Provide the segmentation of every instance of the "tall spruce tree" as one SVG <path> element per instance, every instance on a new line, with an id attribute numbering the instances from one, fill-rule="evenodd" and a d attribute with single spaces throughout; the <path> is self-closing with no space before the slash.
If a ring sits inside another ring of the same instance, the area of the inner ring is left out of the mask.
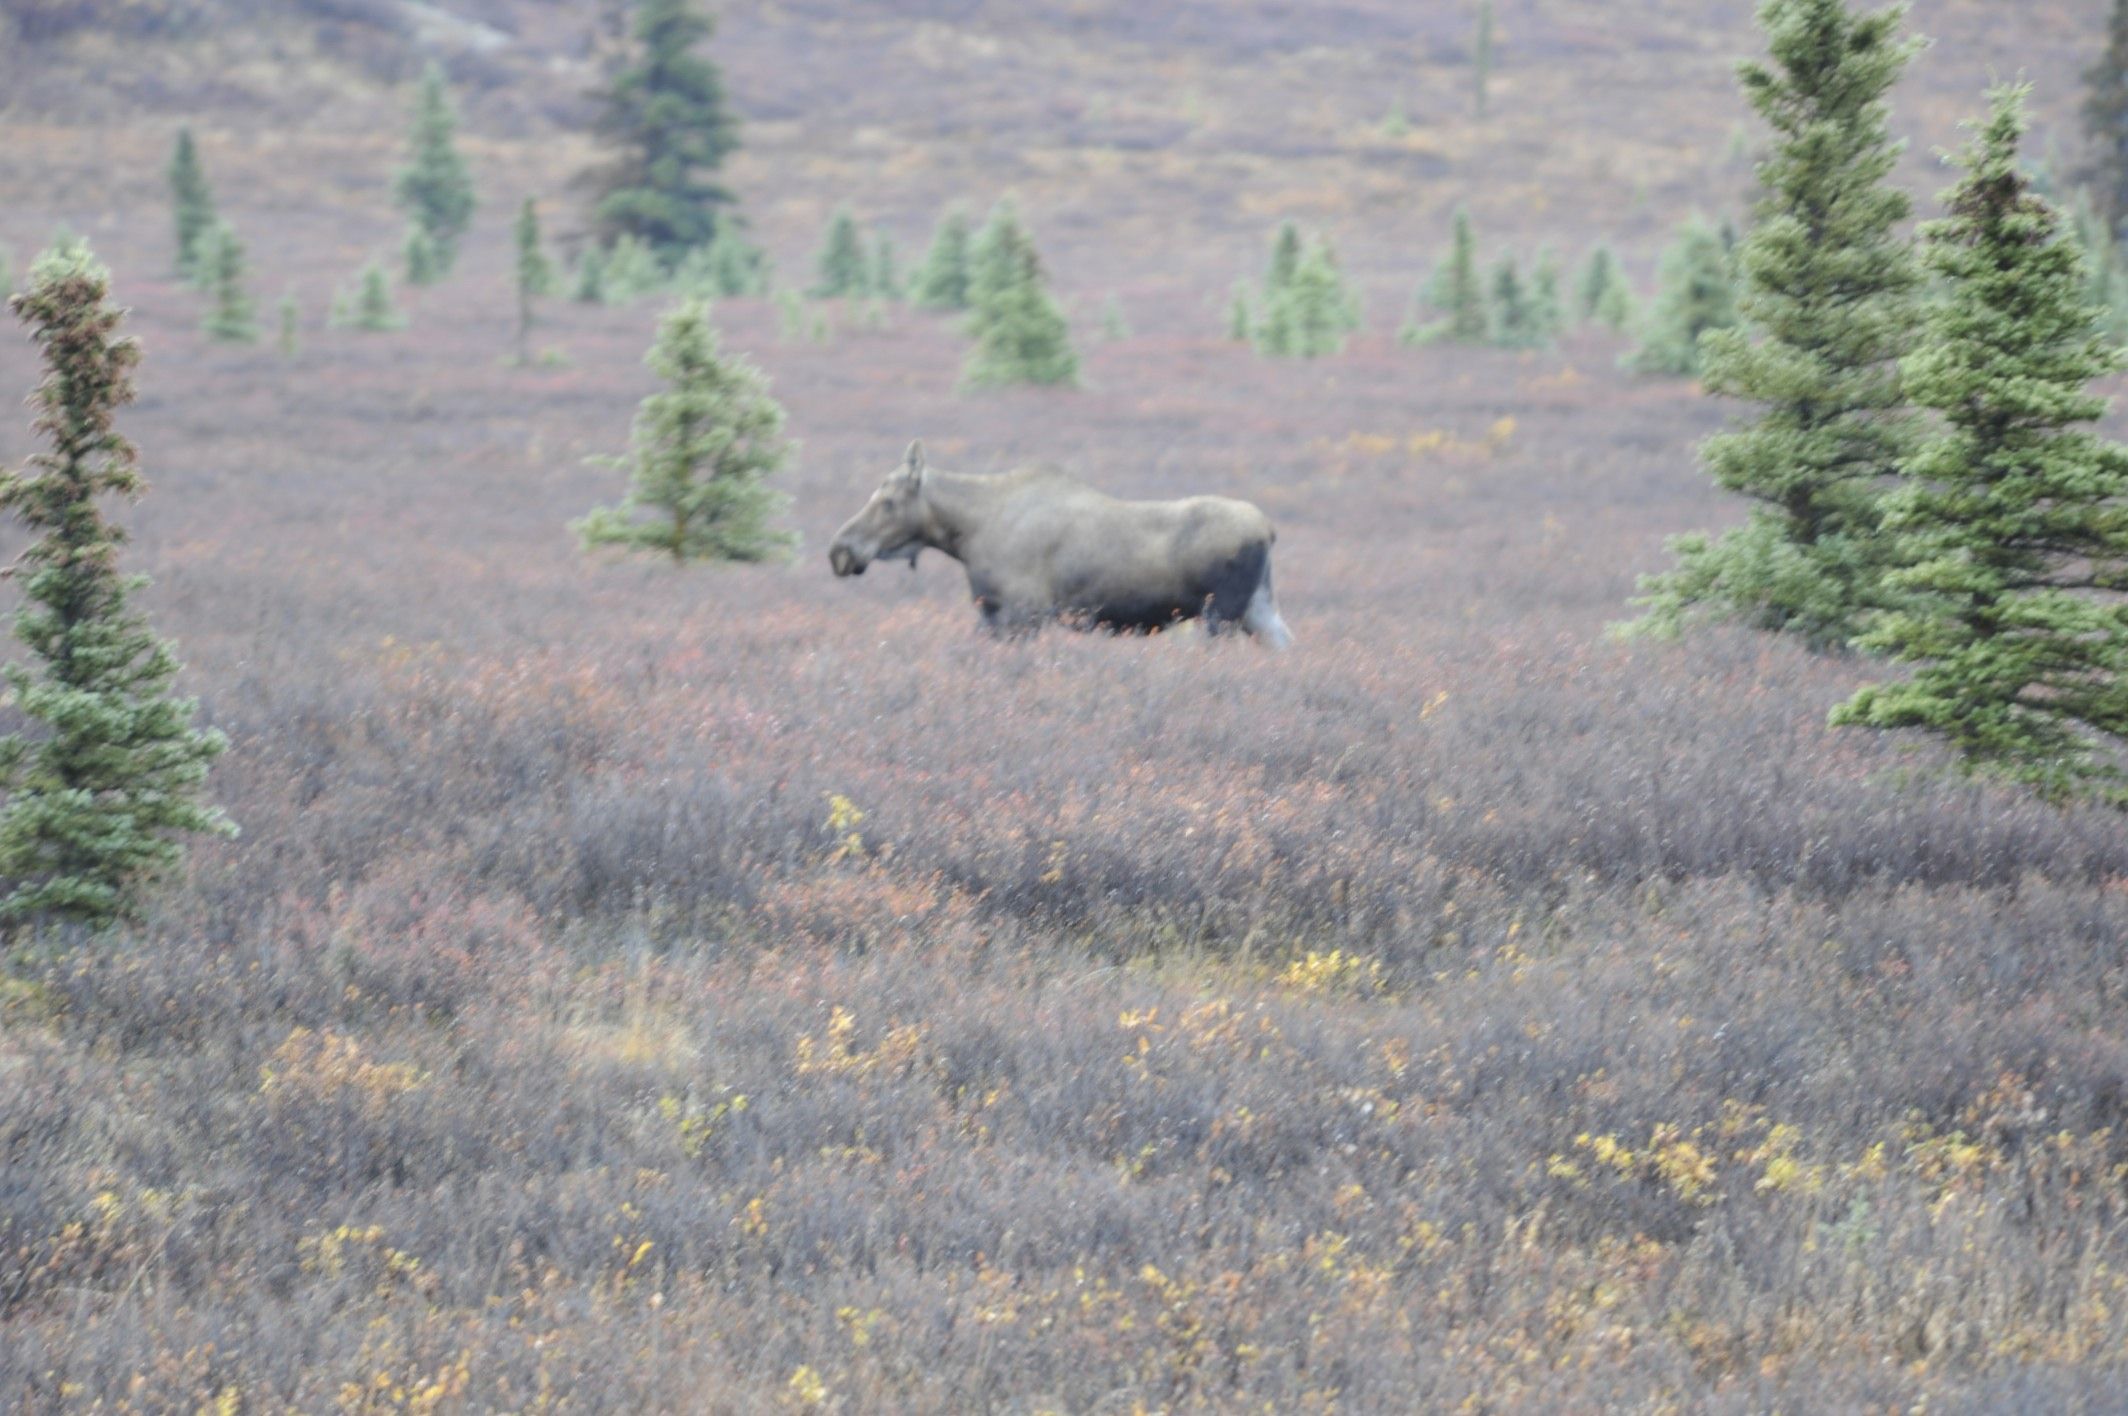
<path id="1" fill-rule="evenodd" d="M 246 251 L 241 241 L 227 222 L 219 222 L 204 240 L 200 259 L 203 277 L 212 302 L 201 326 L 216 341 L 232 343 L 255 343 L 259 334 L 254 303 L 246 287 Z"/>
<path id="2" fill-rule="evenodd" d="M 870 270 L 859 225 L 847 206 L 837 206 L 823 234 L 821 247 L 816 257 L 816 279 L 809 293 L 816 298 L 858 298 L 870 293 Z"/>
<path id="3" fill-rule="evenodd" d="M 2128 235 L 2128 0 L 2113 0 L 2106 24 L 2105 42 L 2098 59 L 2085 75 L 2087 89 L 2082 115 L 2093 152 L 2089 172 L 2105 225 L 2116 244 Z"/>
<path id="4" fill-rule="evenodd" d="M 970 262 L 971 224 L 964 210 L 956 207 L 946 211 L 942 216 L 924 260 L 911 285 L 910 295 L 913 302 L 923 308 L 945 310 L 965 310 L 970 304 Z"/>
<path id="5" fill-rule="evenodd" d="M 783 435 L 785 414 L 769 393 L 765 376 L 745 358 L 721 355 L 707 303 L 689 299 L 664 319 L 646 363 L 670 387 L 643 400 L 636 415 L 631 451 L 606 463 L 629 474 L 629 487 L 621 504 L 596 509 L 573 526 L 587 549 L 603 546 L 664 552 L 678 563 L 709 561 L 760 561 L 782 554 L 795 539 L 769 525 L 786 501 L 766 481 L 786 463 L 791 449 Z"/>
<path id="6" fill-rule="evenodd" d="M 617 156 L 589 177 L 597 198 L 594 218 L 605 240 L 631 234 L 650 244 L 667 263 L 676 263 L 687 250 L 710 243 L 733 196 L 712 177 L 738 144 L 739 124 L 728 108 L 719 71 L 697 48 L 713 33 L 713 22 L 689 0 L 636 0 L 633 28 L 634 60 L 615 75 L 605 94 L 595 133 Z"/>
<path id="7" fill-rule="evenodd" d="M 425 71 L 418 93 L 409 139 L 409 162 L 396 176 L 395 195 L 416 233 L 412 240 L 424 237 L 429 247 L 418 265 L 410 249 L 408 279 L 417 284 L 428 284 L 448 273 L 455 262 L 457 243 L 469 225 L 476 201 L 470 172 L 456 145 L 457 119 L 441 67 L 431 63 Z"/>
<path id="8" fill-rule="evenodd" d="M 9 664 L 4 672 L 30 730 L 0 739 L 0 883 L 0 920 L 20 924 L 59 920 L 101 927 L 139 913 L 147 887 L 180 864 L 184 835 L 233 832 L 233 826 L 201 795 L 208 769 L 227 744 L 219 733 L 194 728 L 195 704 L 169 692 L 180 664 L 129 599 L 145 582 L 120 573 L 116 559 L 126 535 L 104 516 L 99 501 L 110 495 L 136 500 L 145 490 L 134 446 L 116 430 L 115 411 L 133 399 L 139 346 L 118 333 L 122 315 L 108 305 L 108 274 L 79 246 L 52 250 L 32 268 L 27 291 L 9 302 L 43 352 L 48 376 L 35 394 L 36 428 L 51 446 L 0 478 L 0 507 L 36 538 L 18 561 L 22 603 L 14 618 L 14 633 L 38 665 Z"/>
<path id="9" fill-rule="evenodd" d="M 1071 385 L 1077 383 L 1078 361 L 1070 342 L 1068 322 L 1047 288 L 1047 277 L 1033 241 L 1009 202 L 1001 202 L 975 241 L 971 262 L 971 312 L 968 329 L 976 344 L 964 366 L 964 383 L 971 387 L 1017 384 Z"/>
<path id="10" fill-rule="evenodd" d="M 167 175 L 171 191 L 175 229 L 175 268 L 179 276 L 200 284 L 200 259 L 202 243 L 214 228 L 216 221 L 215 202 L 191 131 L 188 127 L 179 129 Z"/>
<path id="11" fill-rule="evenodd" d="M 517 300 L 516 359 L 520 367 L 530 362 L 530 334 L 534 320 L 534 303 L 537 298 L 551 294 L 555 285 L 555 271 L 543 248 L 536 202 L 528 196 L 522 204 L 514 229 L 516 255 L 514 284 Z"/>
<path id="12" fill-rule="evenodd" d="M 1702 456 L 1717 483 L 1756 502 L 1748 523 L 1714 540 L 1688 536 L 1673 543 L 1678 565 L 1642 585 L 1650 628 L 1667 630 L 1699 612 L 1797 633 L 1821 649 L 1844 646 L 1883 603 L 1877 500 L 1915 434 L 1896 359 L 1912 346 L 1921 276 L 1902 226 L 1911 212 L 1910 198 L 1887 184 L 1904 146 L 1889 135 L 1886 96 L 1919 45 L 1902 36 L 1903 6 L 1858 15 L 1842 0 L 1763 0 L 1758 15 L 1769 39 L 1773 63 L 1741 66 L 1743 92 L 1775 132 L 1775 145 L 1757 169 L 1763 196 L 1752 231 L 1739 247 L 1745 326 L 1709 335 L 1702 353 L 1708 391 L 1760 405 L 1758 421 L 1709 439 Z"/>
<path id="13" fill-rule="evenodd" d="M 2058 214 L 2030 191 L 2017 163 L 2026 89 L 2008 86 L 1992 92 L 1992 116 L 1961 159 L 1966 177 L 1948 196 L 1949 217 L 1926 228 L 1927 262 L 1947 291 L 1903 365 L 1914 400 L 1941 415 L 1941 429 L 1904 463 L 1901 486 L 1887 498 L 1885 522 L 1902 555 L 1890 580 L 1908 596 L 1866 635 L 1865 645 L 1919 666 L 1907 682 L 1866 688 L 1833 713 L 1833 722 L 1928 730 L 1950 742 L 1967 766 L 2020 780 L 2056 800 L 2089 793 L 2128 803 L 2122 750 L 2128 747 L 2128 450 L 2092 431 L 2107 406 L 2087 386 L 2128 365 L 2128 357 L 2101 334 L 2087 302 L 2080 250 L 2063 235 Z"/>

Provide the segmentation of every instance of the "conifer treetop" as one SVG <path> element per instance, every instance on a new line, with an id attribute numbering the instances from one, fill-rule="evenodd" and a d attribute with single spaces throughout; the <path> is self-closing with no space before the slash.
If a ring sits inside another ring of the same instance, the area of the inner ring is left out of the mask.
<path id="1" fill-rule="evenodd" d="M 116 334 L 125 312 L 108 305 L 109 273 L 83 244 L 66 242 L 42 254 L 31 266 L 26 289 L 7 302 L 43 352 L 47 375 L 32 397 L 34 431 L 50 442 L 50 450 L 33 453 L 22 470 L 0 476 L 0 509 L 17 515 L 35 532 L 62 525 L 73 502 L 73 488 L 61 483 L 74 481 L 92 496 L 111 493 L 135 499 L 145 491 L 135 446 L 116 430 L 116 411 L 136 398 L 132 376 L 142 357 L 136 339 Z M 23 552 L 26 562 L 49 556 L 54 550 L 40 541 Z M 107 545 L 113 548 L 125 539 L 121 529 L 107 527 Z"/>

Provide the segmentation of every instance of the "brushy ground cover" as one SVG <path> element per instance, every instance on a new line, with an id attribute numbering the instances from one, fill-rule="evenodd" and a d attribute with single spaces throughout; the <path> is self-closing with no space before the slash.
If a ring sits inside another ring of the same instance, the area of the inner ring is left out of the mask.
<path id="1" fill-rule="evenodd" d="M 765 364 L 805 446 L 788 480 L 805 546 L 790 567 L 690 574 L 578 557 L 564 523 L 618 488 L 583 457 L 621 446 L 656 310 L 554 306 L 541 337 L 567 364 L 512 371 L 505 221 L 496 215 L 398 336 L 306 331 L 296 358 L 205 345 L 195 298 L 164 279 L 158 131 L 50 132 L 10 157 L 6 191 L 132 153 L 90 229 L 148 348 L 132 432 L 156 490 L 129 518 L 159 628 L 180 640 L 205 717 L 233 740 L 214 785 L 245 836 L 205 847 L 149 926 L 113 944 L 25 951 L 0 984 L 0 1401 L 15 1409 L 1406 1410 L 2104 1409 L 2117 1399 L 2128 1316 L 2128 839 L 2114 813 L 2056 810 L 1948 775 L 1933 749 L 1823 725 L 1867 670 L 1740 632 L 1625 646 L 1602 637 L 1666 533 L 1723 519 L 1689 452 L 1722 418 L 1687 385 L 1630 380 L 1598 338 L 1539 355 L 1395 348 L 1382 309 L 1348 357 L 1272 364 L 1218 338 L 1225 268 L 1149 289 L 1129 340 L 1092 339 L 1097 298 L 1131 254 L 1076 282 L 1087 390 L 955 397 L 962 342 L 947 321 L 908 313 L 824 345 L 780 343 L 765 301 L 720 306 L 727 343 Z M 982 639 L 950 564 L 833 581 L 824 545 L 914 435 L 958 471 L 1050 457 L 1120 492 L 1235 491 L 1272 511 L 1292 655 L 1198 637 Z M 270 300 L 284 278 L 321 292 L 394 229 L 369 196 L 258 204 L 224 179 Z M 338 145 L 248 151 L 251 175 L 297 160 L 364 193 Z M 23 254 L 48 214 L 24 194 L 0 231 Z M 0 389 L 29 387 L 29 351 L 0 340 Z M 1416 272 L 1374 264 L 1359 273 L 1389 292 Z"/>

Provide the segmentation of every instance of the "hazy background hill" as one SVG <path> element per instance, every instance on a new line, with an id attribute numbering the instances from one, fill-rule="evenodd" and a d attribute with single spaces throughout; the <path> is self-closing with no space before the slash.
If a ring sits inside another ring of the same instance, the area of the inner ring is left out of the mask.
<path id="1" fill-rule="evenodd" d="M 1734 60 L 1755 48 L 1750 6 L 1738 0 L 1503 0 L 1490 117 L 1472 116 L 1470 3 L 1227 3 L 847 3 L 738 0 L 723 6 L 715 51 L 749 129 L 731 178 L 758 228 L 786 263 L 803 259 L 829 206 L 840 199 L 916 238 L 944 201 L 1020 193 L 1066 286 L 1223 285 L 1256 262 L 1269 227 L 1283 217 L 1327 225 L 1364 279 L 1400 283 L 1434 257 L 1448 209 L 1466 202 L 1486 229 L 1529 242 L 1608 236 L 1640 254 L 1687 210 L 1735 214 L 1747 195 L 1753 133 L 1730 80 Z M 557 193 L 587 154 L 578 139 L 621 6 L 515 0 L 430 4 L 406 0 L 5 0 L 0 51 L 0 110 L 26 133 L 0 160 L 0 180 L 15 188 L 66 153 L 49 205 L 92 228 L 119 189 L 158 180 L 164 124 L 181 118 L 208 132 L 220 161 L 243 163 L 249 197 L 274 204 L 348 203 L 390 169 L 408 82 L 430 58 L 448 67 L 494 178 Z M 1899 124 L 1914 140 L 1906 178 L 1925 199 L 1942 183 L 1936 159 L 1992 79 L 2024 74 L 2036 82 L 2037 144 L 2074 156 L 2073 112 L 2102 6 L 2095 0 L 2035 5 L 1923 0 L 1912 22 L 1936 42 L 1900 89 Z M 20 245 L 40 234 L 19 199 L 0 227 Z M 1412 131 L 1386 137 L 1381 123 L 1400 104 Z"/>

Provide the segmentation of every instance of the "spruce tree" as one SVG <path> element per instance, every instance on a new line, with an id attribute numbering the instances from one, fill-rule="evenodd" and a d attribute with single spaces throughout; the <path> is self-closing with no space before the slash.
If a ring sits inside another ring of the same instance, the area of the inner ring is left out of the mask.
<path id="1" fill-rule="evenodd" d="M 629 474 L 627 494 L 617 506 L 598 508 L 573 525 L 586 549 L 605 546 L 664 552 L 676 562 L 766 560 L 787 550 L 794 538 L 769 524 L 786 502 L 765 480 L 782 468 L 791 450 L 783 436 L 784 412 L 769 394 L 765 376 L 743 357 L 722 355 L 706 302 L 690 299 L 663 320 L 647 364 L 669 387 L 645 399 L 637 410 L 630 452 L 605 464 Z"/>
<path id="2" fill-rule="evenodd" d="M 365 332 L 390 332 L 404 327 L 405 321 L 395 306 L 389 279 L 382 265 L 372 261 L 361 273 L 357 290 L 351 297 L 344 294 L 336 304 L 333 324 Z"/>
<path id="3" fill-rule="evenodd" d="M 649 244 L 670 265 L 688 250 L 711 242 L 733 196 L 712 177 L 738 144 L 738 122 L 728 109 L 717 66 L 696 51 L 715 26 L 690 0 L 636 0 L 633 28 L 634 60 L 615 75 L 604 95 L 595 133 L 617 156 L 589 178 L 597 194 L 595 218 L 603 239 L 632 235 Z"/>
<path id="4" fill-rule="evenodd" d="M 654 249 L 647 241 L 632 235 L 623 235 L 602 255 L 600 292 L 604 303 L 627 304 L 664 290 L 668 284 L 668 277 Z"/>
<path id="5" fill-rule="evenodd" d="M 1662 257 L 1657 295 L 1643 322 L 1639 345 L 1624 361 L 1627 367 L 1645 374 L 1696 376 L 1702 368 L 1701 335 L 1734 326 L 1738 317 L 1733 263 L 1716 230 L 1697 217 L 1688 219 Z"/>
<path id="6" fill-rule="evenodd" d="M 1319 239 L 1307 244 L 1290 274 L 1274 289 L 1266 289 L 1264 313 L 1257 327 L 1257 350 L 1267 355 L 1310 359 L 1340 352 L 1357 321 L 1354 299 L 1346 285 L 1328 241 Z"/>
<path id="7" fill-rule="evenodd" d="M 176 245 L 175 268 L 179 275 L 195 283 L 201 283 L 200 268 L 201 244 L 216 225 L 215 203 L 190 128 L 180 128 L 168 172 L 174 214 Z"/>
<path id="8" fill-rule="evenodd" d="M 1927 264 L 1947 289 L 1902 365 L 1914 401 L 1942 416 L 1940 430 L 1905 461 L 1900 486 L 1886 500 L 1886 523 L 1902 562 L 1889 578 L 1906 598 L 1867 633 L 1864 644 L 1918 667 L 1909 681 L 1866 688 L 1833 713 L 1833 722 L 1928 730 L 1948 741 L 1967 767 L 2021 780 L 2053 800 L 2094 793 L 2128 804 L 2122 749 L 2128 745 L 2128 449 L 2093 432 L 2107 405 L 2088 390 L 2092 381 L 2128 366 L 2128 358 L 2101 333 L 2085 300 L 2081 253 L 2063 234 L 2057 213 L 2029 190 L 2015 159 L 2024 127 L 2022 86 L 1994 90 L 1992 117 L 1961 159 L 1966 177 L 1948 196 L 1949 216 L 1925 229 Z"/>
<path id="9" fill-rule="evenodd" d="M 1070 344 L 1068 322 L 1047 289 L 1047 278 L 1033 242 L 1009 203 L 1001 203 L 977 240 L 972 261 L 970 334 L 976 342 L 964 368 L 964 384 L 974 387 L 1021 383 L 1068 386 L 1077 383 L 1078 359 Z"/>
<path id="10" fill-rule="evenodd" d="M 1246 282 L 1238 280 L 1233 289 L 1228 309 L 1227 326 L 1227 338 L 1236 343 L 1246 343 L 1250 340 L 1253 321 Z"/>
<path id="11" fill-rule="evenodd" d="M 471 175 L 455 143 L 457 120 L 441 68 L 431 63 L 421 80 L 409 140 L 410 158 L 395 180 L 396 199 L 417 232 L 429 245 L 421 276 L 416 274 L 412 237 L 409 243 L 409 281 L 426 285 L 448 273 L 455 262 L 457 243 L 469 225 L 476 201 Z"/>
<path id="12" fill-rule="evenodd" d="M 1530 297 L 1532 324 L 1539 343 L 1547 346 L 1555 342 L 1567 325 L 1560 286 L 1561 275 L 1556 254 L 1547 246 L 1540 249 L 1532 275 Z"/>
<path id="13" fill-rule="evenodd" d="M 416 225 L 410 227 L 402 249 L 405 278 L 409 285 L 419 287 L 434 284 L 443 277 L 443 256 L 435 241 L 424 227 Z"/>
<path id="14" fill-rule="evenodd" d="M 1505 254 L 1496 262 L 1490 280 L 1491 343 L 1507 348 L 1534 348 L 1544 343 L 1529 290 L 1522 279 L 1515 257 Z"/>
<path id="15" fill-rule="evenodd" d="M 805 337 L 808 323 L 808 311 L 801 293 L 795 289 L 786 287 L 775 292 L 774 303 L 777 311 L 779 339 L 785 343 L 795 343 Z"/>
<path id="16" fill-rule="evenodd" d="M 767 253 L 745 237 L 738 218 L 732 217 L 719 223 L 716 234 L 707 250 L 707 262 L 716 294 L 723 299 L 767 295 L 772 281 Z"/>
<path id="17" fill-rule="evenodd" d="M 1608 246 L 1599 246 L 1591 255 L 1584 269 L 1578 292 L 1577 314 L 1581 323 L 1612 323 L 1607 315 L 1617 313 L 1615 292 L 1624 284 L 1624 278 L 1614 254 Z"/>
<path id="18" fill-rule="evenodd" d="M 552 293 L 555 281 L 554 270 L 543 249 L 536 204 L 529 196 L 524 200 L 515 224 L 515 288 L 517 300 L 516 359 L 519 366 L 530 362 L 529 340 L 534 318 L 534 300 Z"/>
<path id="19" fill-rule="evenodd" d="M 968 296 L 970 309 L 975 312 L 1021 278 L 1023 273 L 1021 257 L 1026 249 L 1031 249 L 1031 240 L 1021 223 L 1013 200 L 1008 196 L 998 202 L 971 241 L 968 264 Z"/>
<path id="20" fill-rule="evenodd" d="M 870 293 L 870 273 L 858 222 L 846 206 L 837 206 L 823 234 L 822 244 L 816 259 L 816 280 L 809 293 L 816 298 L 856 298 Z"/>
<path id="21" fill-rule="evenodd" d="M 1710 316 L 1690 321 L 1718 329 L 1698 347 L 1707 391 L 1760 406 L 1757 421 L 1709 439 L 1702 455 L 1715 482 L 1756 502 L 1748 523 L 1713 541 L 1696 536 L 1674 542 L 1678 567 L 1642 583 L 1650 628 L 1668 630 L 1692 614 L 1709 613 L 1794 632 L 1821 649 L 1846 645 L 1881 604 L 1878 498 L 1915 434 L 1896 359 L 1912 346 L 1921 279 L 1904 225 L 1912 203 L 1887 183 L 1904 146 L 1889 135 L 1886 96 L 1918 46 L 1902 36 L 1903 7 L 1857 15 L 1841 0 L 1763 0 L 1759 14 L 1770 41 L 1772 63 L 1741 66 L 1743 90 L 1777 139 L 1757 171 L 1763 195 L 1752 230 L 1736 251 L 1744 281 L 1742 327 L 1723 329 Z M 1682 311 L 1699 307 L 1701 298 L 1666 290 L 1657 310 L 1659 362 L 1674 370 L 1692 346 Z M 1727 262 L 1702 251 L 1689 262 L 1710 303 Z"/>
<path id="22" fill-rule="evenodd" d="M 596 246 L 586 247 L 579 258 L 570 297 L 578 303 L 603 304 L 606 298 L 605 270 L 606 260 L 604 251 Z"/>
<path id="23" fill-rule="evenodd" d="M 100 927 L 139 914 L 147 887 L 182 862 L 182 836 L 199 833 L 233 834 L 233 826 L 201 796 L 208 769 L 227 744 L 219 733 L 194 728 L 195 703 L 169 693 L 180 664 L 129 600 L 145 582 L 119 573 L 117 557 L 126 535 L 104 517 L 98 501 L 110 494 L 135 500 L 145 491 L 135 447 L 115 429 L 115 411 L 133 399 L 139 346 L 117 333 L 122 314 L 108 305 L 108 274 L 79 247 L 51 251 L 32 268 L 27 291 L 9 302 L 43 352 L 48 376 L 35 395 L 36 429 L 52 446 L 0 480 L 0 506 L 36 538 L 17 562 L 22 604 L 14 618 L 15 635 L 39 665 L 9 664 L 4 673 L 30 730 L 0 739 L 0 879 L 9 883 L 0 918 L 16 924 L 63 921 Z"/>
<path id="24" fill-rule="evenodd" d="M 2113 0 L 2106 24 L 2105 44 L 2096 62 L 2085 76 L 2087 90 L 2082 112 L 2093 153 L 2090 173 L 2106 228 L 2116 243 L 2128 235 L 2128 0 Z"/>
<path id="25" fill-rule="evenodd" d="M 259 338 L 254 305 L 245 285 L 245 248 L 226 222 L 219 222 L 204 242 L 199 260 L 212 303 L 202 323 L 203 330 L 215 341 L 252 344 Z"/>
<path id="26" fill-rule="evenodd" d="M 1485 291 L 1479 272 L 1473 226 L 1466 210 L 1458 208 L 1453 217 L 1451 251 L 1429 282 L 1424 297 L 1426 303 L 1446 312 L 1445 320 L 1422 325 L 1415 309 L 1412 319 L 1399 334 L 1405 343 L 1484 343 L 1490 338 L 1491 326 Z"/>
<path id="27" fill-rule="evenodd" d="M 877 232 L 874 240 L 868 279 L 868 291 L 879 301 L 897 301 L 902 299 L 904 292 L 898 266 L 897 249 L 891 236 L 884 232 Z"/>
<path id="28" fill-rule="evenodd" d="M 924 261 L 912 283 L 910 295 L 913 302 L 923 308 L 946 310 L 965 310 L 970 305 L 970 258 L 971 226 L 966 213 L 957 207 L 950 209 L 942 216 Z"/>

